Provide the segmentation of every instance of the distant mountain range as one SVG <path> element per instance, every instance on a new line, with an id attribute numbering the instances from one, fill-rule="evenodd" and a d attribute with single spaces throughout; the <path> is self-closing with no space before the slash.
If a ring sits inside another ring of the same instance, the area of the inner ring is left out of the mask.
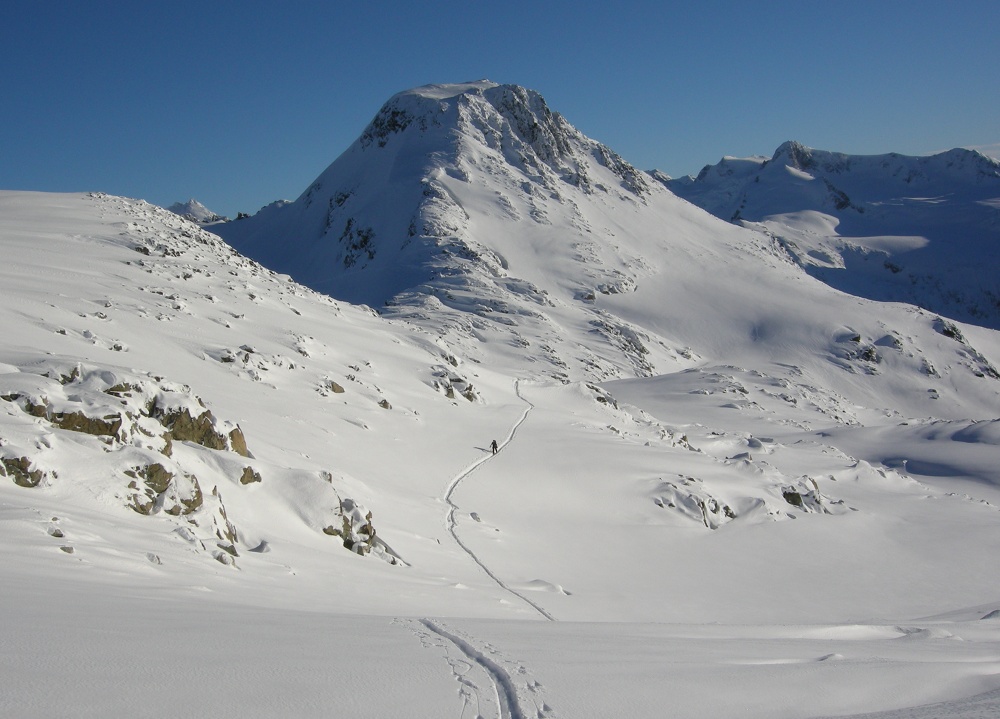
<path id="1" fill-rule="evenodd" d="M 996 328 L 1000 325 L 1000 162 L 976 151 L 957 149 L 923 158 L 894 154 L 859 156 L 816 150 L 791 141 L 779 147 L 771 158 L 726 158 L 703 169 L 698 176 L 672 179 L 656 175 L 669 189 L 720 218 L 772 234 L 801 266 L 814 276 L 848 293 L 884 301 L 908 302 L 965 321 Z"/>

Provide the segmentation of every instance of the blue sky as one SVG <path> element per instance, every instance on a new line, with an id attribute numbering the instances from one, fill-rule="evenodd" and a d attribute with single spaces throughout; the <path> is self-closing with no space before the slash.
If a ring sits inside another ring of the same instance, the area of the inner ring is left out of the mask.
<path id="1" fill-rule="evenodd" d="M 220 213 L 253 212 L 276 198 L 294 198 L 358 136 L 383 103 L 396 92 L 423 84 L 487 79 L 533 88 L 582 132 L 606 144 L 636 166 L 681 176 L 728 155 L 770 154 L 782 141 L 794 139 L 816 148 L 861 154 L 925 154 L 958 146 L 994 146 L 1000 142 L 1000 61 L 997 56 L 1000 4 L 996 0 L 823 2 L 606 2 L 542 0 L 531 2 L 264 2 L 68 2 L 7 0 L 0 15 L 0 142 L 0 188 L 57 191 L 103 191 L 166 204 L 194 197 Z"/>

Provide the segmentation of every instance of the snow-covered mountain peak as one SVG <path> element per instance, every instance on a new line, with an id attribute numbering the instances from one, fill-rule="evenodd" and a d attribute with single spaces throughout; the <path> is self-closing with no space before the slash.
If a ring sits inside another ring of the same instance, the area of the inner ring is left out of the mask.
<path id="1" fill-rule="evenodd" d="M 1000 160 L 986 155 L 976 149 L 954 148 L 936 156 L 945 164 L 946 168 L 950 169 L 957 174 L 963 174 L 971 171 L 979 182 L 987 183 L 1000 178 Z"/>
<path id="2" fill-rule="evenodd" d="M 193 197 L 186 202 L 178 202 L 171 205 L 165 209 L 191 221 L 201 224 L 207 224 L 226 220 L 226 218 L 212 211 Z"/>
<path id="3" fill-rule="evenodd" d="M 606 147 L 585 137 L 558 113 L 552 111 L 539 93 L 519 86 L 483 80 L 478 82 L 444 85 L 429 85 L 396 94 L 381 109 L 359 138 L 360 148 L 385 148 L 391 137 L 407 131 L 427 136 L 423 141 L 438 144 L 433 151 L 457 162 L 477 153 L 478 145 L 503 154 L 503 159 L 549 189 L 555 188 L 555 178 L 589 190 L 593 189 L 589 166 L 595 162 L 612 170 L 627 190 L 638 195 L 648 191 L 646 178 Z M 410 138 L 410 145 L 420 143 L 420 139 Z"/>
<path id="4" fill-rule="evenodd" d="M 772 158 L 773 162 L 787 164 L 798 169 L 807 170 L 813 165 L 812 149 L 809 148 L 797 141 L 786 141 L 777 148 Z"/>
<path id="5" fill-rule="evenodd" d="M 430 84 L 407 90 L 397 94 L 394 98 L 409 96 L 415 96 L 439 100 L 443 100 L 467 93 L 480 93 L 485 90 L 495 87 L 499 84 L 485 78 L 477 81 L 462 83 L 440 84 Z"/>
<path id="6" fill-rule="evenodd" d="M 428 306 L 452 308 L 461 325 L 470 313 L 518 315 L 529 324 L 539 319 L 538 309 L 564 300 L 577 305 L 582 297 L 636 287 L 635 256 L 621 257 L 613 243 L 604 245 L 590 238 L 613 237 L 619 209 L 629 212 L 667 193 L 605 146 L 584 136 L 557 112 L 552 111 L 539 93 L 521 87 L 484 81 L 457 85 L 434 85 L 396 94 L 384 105 L 356 142 L 322 173 L 293 204 L 265 208 L 256 216 L 217 229 L 240 249 L 316 289 L 393 313 L 425 313 Z M 539 268 L 562 257 L 560 287 L 544 288 Z"/>

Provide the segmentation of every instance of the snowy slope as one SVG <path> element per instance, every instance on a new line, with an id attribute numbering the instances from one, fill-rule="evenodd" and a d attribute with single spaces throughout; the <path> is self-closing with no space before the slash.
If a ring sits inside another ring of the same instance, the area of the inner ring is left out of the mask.
<path id="1" fill-rule="evenodd" d="M 816 150 L 790 141 L 778 148 L 772 158 L 728 158 L 704 168 L 698 176 L 663 180 L 672 191 L 721 218 L 770 233 L 777 238 L 793 258 L 815 276 L 844 291 L 874 299 L 909 302 L 955 318 L 993 328 L 1000 327 L 1000 290 L 995 271 L 1000 261 L 1000 162 L 972 150 L 955 149 L 934 156 L 912 157 L 895 154 L 859 156 Z"/>
<path id="2" fill-rule="evenodd" d="M 355 144 L 297 201 L 224 226 L 240 228 L 240 248 L 276 263 L 268 270 L 193 224 L 143 202 L 99 195 L 0 194 L 0 457 L 0 525 L 4 659 L 0 715 L 178 715 L 177 685 L 198 713 L 237 712 L 242 716 L 701 716 L 800 717 L 855 714 L 946 702 L 937 715 L 960 716 L 997 706 L 1000 623 L 996 622 L 1000 507 L 997 332 L 918 310 L 845 295 L 805 274 L 768 236 L 718 220 L 647 181 L 519 87 L 477 84 L 423 88 L 396 96 Z M 273 269 L 373 304 L 381 313 L 312 291 Z"/>
<path id="3" fill-rule="evenodd" d="M 448 398 L 444 385 L 467 390 L 472 380 L 441 342 L 404 328 L 391 328 L 369 312 L 333 302 L 260 267 L 188 222 L 144 203 L 100 196 L 14 194 L 3 196 L 5 324 L 3 457 L 10 487 L 41 490 L 26 496 L 83 507 L 85 532 L 122 561 L 124 569 L 157 565 L 172 551 L 198 563 L 257 564 L 266 572 L 287 573 L 290 547 L 305 547 L 312 562 L 353 562 L 342 546 L 348 538 L 395 569 L 393 552 L 364 530 L 369 509 L 378 530 L 380 509 L 372 505 L 382 491 L 393 493 L 395 508 L 427 514 L 404 530 L 413 538 L 440 519 L 439 477 L 415 483 L 409 468 L 442 456 L 442 467 L 462 468 L 464 458 L 447 459 L 450 444 L 468 433 L 440 434 L 439 425 L 477 406 L 472 401 Z M 190 431 L 165 438 L 183 410 L 213 428 L 223 441 L 192 439 Z M 136 539 L 142 550 L 123 552 L 113 535 L 121 521 L 154 540 Z M 372 432 L 398 447 L 399 459 L 388 463 L 382 449 L 357 450 L 359 439 Z M 509 380 L 494 380 L 495 402 L 518 404 Z M 60 530 L 74 547 L 64 520 L 44 525 L 50 538 Z M 247 450 L 239 453 L 229 434 L 238 426 Z M 344 532 L 344 516 L 350 520 L 353 536 L 333 536 L 325 530 Z M 19 483 L 15 465 L 39 474 Z M 149 476 L 157 464 L 173 477 Z M 428 423 L 436 405 L 445 414 Z M 416 557 L 427 547 L 417 538 Z M 90 427 L 82 418 L 103 420 Z"/>

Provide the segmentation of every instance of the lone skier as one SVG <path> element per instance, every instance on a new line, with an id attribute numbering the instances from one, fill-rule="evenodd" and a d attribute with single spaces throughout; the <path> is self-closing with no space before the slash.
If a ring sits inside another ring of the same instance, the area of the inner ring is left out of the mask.
<path id="1" fill-rule="evenodd" d="M 495 455 L 498 451 L 498 445 L 496 440 L 494 439 L 491 444 L 492 455 L 493 454 Z"/>

